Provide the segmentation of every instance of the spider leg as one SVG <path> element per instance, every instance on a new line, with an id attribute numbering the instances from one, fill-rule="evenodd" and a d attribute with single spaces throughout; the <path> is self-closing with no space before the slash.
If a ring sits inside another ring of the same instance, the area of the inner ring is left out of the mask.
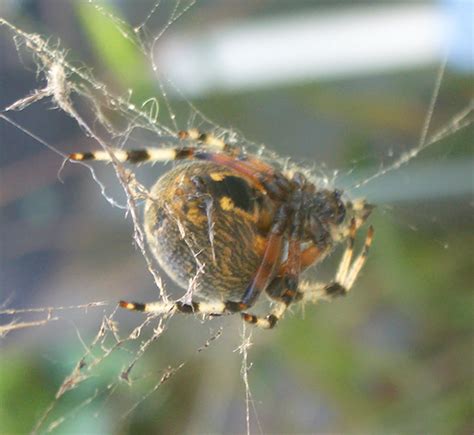
<path id="1" fill-rule="evenodd" d="M 256 172 L 271 173 L 275 171 L 274 167 L 253 156 L 244 154 L 242 153 L 242 149 L 238 146 L 229 144 L 209 132 L 203 132 L 193 127 L 192 129 L 178 132 L 178 138 L 182 140 L 194 140 L 218 151 L 221 151 L 247 163 L 247 164 L 251 165 Z"/>
<path id="2" fill-rule="evenodd" d="M 283 276 L 279 278 L 283 286 L 283 292 L 279 295 L 269 295 L 276 302 L 275 306 L 267 316 L 263 317 L 258 316 L 247 313 L 242 313 L 242 318 L 247 322 L 264 329 L 272 329 L 283 316 L 287 308 L 293 301 L 299 297 L 298 284 L 300 269 L 300 263 L 301 254 L 299 241 L 295 240 L 290 240 L 288 256 L 288 265 Z M 267 288 L 267 294 L 269 294 L 268 287 Z"/>
<path id="3" fill-rule="evenodd" d="M 242 153 L 241 148 L 227 143 L 211 133 L 206 132 L 202 132 L 194 128 L 186 131 L 180 131 L 177 136 L 182 140 L 191 139 L 202 143 L 207 146 L 231 156 L 238 161 L 245 163 L 245 166 L 254 172 L 265 175 L 267 179 L 267 183 L 272 181 L 285 191 L 289 191 L 291 186 L 286 177 L 276 171 L 274 167 L 266 163 L 260 159 L 250 155 Z"/>
<path id="4" fill-rule="evenodd" d="M 344 295 L 351 289 L 359 273 L 366 262 L 374 233 L 373 226 L 369 227 L 362 252 L 350 266 L 353 254 L 355 231 L 352 223 L 347 247 L 344 253 L 334 281 L 328 284 L 304 282 L 298 285 L 298 280 L 294 281 L 295 273 L 298 269 L 298 262 L 301 271 L 305 251 L 301 252 L 298 241 L 292 238 L 290 245 L 285 275 L 274 278 L 285 284 L 284 290 L 280 296 L 276 294 L 269 295 L 278 303 L 266 317 L 260 317 L 244 312 L 240 314 L 244 321 L 265 329 L 272 329 L 282 317 L 290 304 L 295 301 L 301 301 L 314 303 Z M 158 314 L 171 314 L 175 312 L 190 314 L 203 314 L 213 316 L 219 315 L 229 312 L 238 312 L 250 307 L 264 288 L 268 289 L 268 280 L 272 276 L 271 269 L 275 268 L 278 256 L 277 252 L 281 247 L 282 240 L 278 233 L 283 223 L 277 226 L 275 221 L 264 256 L 265 265 L 259 268 L 263 275 L 257 280 L 257 274 L 246 292 L 248 303 L 227 301 L 199 302 L 184 303 L 180 301 L 174 302 L 158 302 L 144 303 L 120 301 L 120 307 L 130 310 Z M 285 216 L 282 210 L 280 220 Z M 296 227 L 295 223 L 292 223 L 292 229 Z M 311 249 L 311 256 L 316 252 Z"/>
<path id="5" fill-rule="evenodd" d="M 326 251 L 322 250 L 317 246 L 312 244 L 308 247 L 302 250 L 300 257 L 301 268 L 300 272 L 302 272 L 312 265 L 317 261 L 324 255 Z M 288 267 L 288 260 L 287 260 L 280 264 L 279 272 L 274 280 L 281 279 L 284 274 L 285 276 L 286 270 Z"/>
<path id="6" fill-rule="evenodd" d="M 239 155 L 241 151 L 239 147 L 234 146 L 227 143 L 213 134 L 207 132 L 203 132 L 195 128 L 191 128 L 193 129 L 179 131 L 177 136 L 181 140 L 193 140 L 201 143 L 207 146 L 207 147 L 214 148 L 219 151 L 222 151 L 235 156 Z"/>
<path id="7" fill-rule="evenodd" d="M 228 309 L 235 312 L 243 310 L 252 306 L 262 291 L 266 289 L 273 278 L 275 270 L 278 268 L 283 246 L 283 240 L 287 225 L 291 212 L 290 206 L 283 204 L 276 211 L 267 241 L 264 253 L 260 264 L 255 275 L 250 284 L 247 288 L 240 302 L 228 302 Z"/>
<path id="8" fill-rule="evenodd" d="M 354 249 L 356 230 L 356 220 L 353 218 L 349 227 L 348 244 L 346 249 L 339 264 L 339 266 L 335 276 L 335 282 L 343 282 L 345 276 L 347 275 L 353 255 Z"/>
<path id="9" fill-rule="evenodd" d="M 360 198 L 347 202 L 347 207 L 353 211 L 356 224 L 356 230 L 362 226 L 365 222 L 375 207 L 373 204 L 368 204 L 364 198 Z"/>
<path id="10" fill-rule="evenodd" d="M 291 200 L 294 212 L 291 216 L 291 225 L 289 231 L 288 256 L 283 275 L 279 277 L 273 277 L 269 284 L 264 288 L 270 297 L 276 301 L 276 305 L 266 317 L 261 317 L 246 313 L 242 313 L 242 317 L 246 321 L 262 328 L 269 329 L 273 328 L 282 317 L 290 304 L 299 297 L 298 287 L 299 283 L 299 277 L 302 266 L 301 240 L 303 235 L 303 225 L 305 217 L 303 206 L 303 189 L 305 181 L 303 177 L 298 174 L 295 179 L 299 185 L 299 189 L 295 191 Z M 271 287 L 274 282 L 281 284 L 282 290 L 279 289 L 279 294 L 272 293 Z"/>
<path id="11" fill-rule="evenodd" d="M 351 265 L 354 248 L 355 232 L 356 232 L 355 228 L 356 224 L 354 219 L 351 223 L 351 227 L 348 241 L 348 245 L 342 259 L 335 277 L 335 281 L 329 284 L 326 288 L 327 294 L 331 296 L 338 296 L 345 295 L 352 287 L 358 275 L 366 261 L 372 240 L 374 231 L 372 226 L 370 226 L 367 234 L 362 252 Z"/>
<path id="12" fill-rule="evenodd" d="M 289 262 L 291 256 L 291 252 L 294 252 L 295 248 L 291 248 L 291 243 L 289 247 L 288 259 L 280 265 L 279 271 L 275 278 L 272 281 L 267 289 L 267 293 L 269 297 L 275 300 L 280 300 L 282 295 L 285 293 L 284 287 L 287 274 L 288 274 Z M 300 266 L 300 274 L 317 261 L 322 255 L 324 251 L 321 251 L 316 245 L 311 245 L 311 246 L 299 252 L 300 260 L 299 258 Z M 299 300 L 300 291 L 296 291 L 295 300 Z"/>
<path id="13" fill-rule="evenodd" d="M 362 252 L 354 262 L 351 267 L 348 271 L 344 278 L 344 284 L 343 284 L 347 292 L 351 289 L 358 275 L 362 269 L 367 259 L 370 247 L 372 242 L 373 236 L 374 231 L 372 226 L 370 226 L 368 231 Z"/>
<path id="14" fill-rule="evenodd" d="M 217 301 L 211 302 L 198 302 L 184 303 L 180 301 L 172 302 L 167 302 L 159 301 L 147 303 L 120 301 L 119 306 L 128 310 L 156 314 L 172 314 L 176 312 L 187 314 L 194 314 L 217 315 L 223 314 L 226 310 L 226 306 L 224 302 Z"/>
<path id="15" fill-rule="evenodd" d="M 303 301 L 307 301 L 315 303 L 321 300 L 333 299 L 333 298 L 347 294 L 351 289 L 357 277 L 364 265 L 367 259 L 369 251 L 373 238 L 374 231 L 372 226 L 369 227 L 362 251 L 353 263 L 351 264 L 354 249 L 355 225 L 354 220 L 351 224 L 350 233 L 348 241 L 348 245 L 344 253 L 334 280 L 328 284 L 322 283 L 302 283 L 299 289 L 302 295 L 298 297 Z"/>
<path id="16" fill-rule="evenodd" d="M 299 286 L 292 289 L 284 286 L 288 279 L 287 278 L 290 269 L 291 259 L 291 252 L 295 252 L 296 247 L 292 247 L 290 242 L 289 248 L 288 259 L 280 266 L 280 270 L 278 274 L 273 280 L 267 289 L 267 293 L 270 298 L 277 302 L 277 304 L 271 314 L 277 318 L 278 320 L 282 318 L 288 306 L 292 303 L 303 299 L 304 295 Z M 321 257 L 324 252 L 320 250 L 317 246 L 311 244 L 311 246 L 299 252 L 300 274 L 306 269 L 316 262 Z M 267 328 L 273 327 L 267 321 L 265 325 L 260 319 L 260 326 Z M 288 295 L 289 291 L 294 291 L 294 295 L 289 302 Z"/>
<path id="17" fill-rule="evenodd" d="M 291 184 L 285 176 L 275 170 L 273 166 L 250 154 L 244 154 L 241 148 L 237 146 L 229 144 L 209 132 L 203 132 L 193 127 L 192 129 L 179 131 L 177 137 L 182 140 L 193 140 L 202 143 L 208 147 L 232 156 L 237 160 L 244 163 L 255 172 L 267 175 L 267 177 L 274 178 L 274 180 L 283 190 L 288 191 L 291 189 Z M 296 175 L 301 177 L 301 174 Z"/>
<path id="18" fill-rule="evenodd" d="M 101 150 L 92 152 L 78 153 L 73 153 L 69 155 L 69 160 L 80 161 L 99 161 L 112 162 L 112 154 L 118 162 L 125 163 L 137 163 L 179 160 L 197 160 L 213 162 L 231 169 L 250 180 L 256 188 L 267 193 L 270 198 L 280 200 L 284 198 L 291 188 L 291 184 L 284 175 L 265 164 L 257 159 L 247 160 L 245 158 L 239 159 L 229 154 L 217 152 L 210 149 L 205 149 L 193 146 L 188 147 L 146 148 L 141 149 L 129 150 L 111 148 L 110 151 Z"/>

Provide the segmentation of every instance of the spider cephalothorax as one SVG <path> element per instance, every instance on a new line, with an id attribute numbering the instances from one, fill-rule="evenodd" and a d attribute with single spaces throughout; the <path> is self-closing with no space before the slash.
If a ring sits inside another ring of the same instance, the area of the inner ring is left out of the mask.
<path id="1" fill-rule="evenodd" d="M 210 315 L 240 312 L 244 320 L 265 328 L 272 328 L 292 302 L 306 299 L 315 300 L 314 294 L 330 297 L 344 294 L 349 291 L 366 260 L 374 229 L 369 228 L 363 251 L 352 264 L 352 258 L 355 234 L 373 209 L 363 200 L 351 201 L 345 200 L 341 191 L 318 188 L 300 172 L 283 172 L 253 155 L 247 154 L 211 135 L 192 130 L 177 134 L 181 140 L 193 140 L 203 143 L 202 147 L 192 146 L 172 148 L 149 148 L 141 150 L 115 150 L 72 154 L 71 160 L 111 160 L 112 152 L 118 162 L 139 162 L 169 160 L 186 160 L 162 176 L 152 188 L 145 207 L 145 229 L 149 248 L 161 266 L 176 283 L 185 288 L 189 288 L 200 301 L 185 302 L 119 303 L 123 308 L 156 313 L 166 313 L 174 311 L 203 313 Z M 299 279 L 302 272 L 322 259 L 342 240 L 348 240 L 348 246 L 344 254 L 334 281 L 327 284 L 316 284 L 312 291 L 300 291 Z M 263 291 L 277 304 L 266 317 L 259 317 L 247 312 Z"/>
<path id="2" fill-rule="evenodd" d="M 341 198 L 342 192 L 338 190 L 331 191 L 326 189 L 314 192 L 309 201 L 308 208 L 308 231 L 312 240 L 317 246 L 321 248 L 328 243 L 331 236 L 331 229 L 342 224 L 346 215 L 346 208 Z"/>

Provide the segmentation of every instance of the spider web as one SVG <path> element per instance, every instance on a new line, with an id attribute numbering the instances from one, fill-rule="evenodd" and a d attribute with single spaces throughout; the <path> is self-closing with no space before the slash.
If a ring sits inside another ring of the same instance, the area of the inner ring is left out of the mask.
<path id="1" fill-rule="evenodd" d="M 159 137 L 159 146 L 170 146 L 176 143 L 177 132 L 182 129 L 193 127 L 212 132 L 232 143 L 236 143 L 272 162 L 287 167 L 296 164 L 288 159 L 281 158 L 261 145 L 248 141 L 238 132 L 222 128 L 202 114 L 194 105 L 184 99 L 188 110 L 187 119 L 180 120 L 168 96 L 169 91 L 180 93 L 170 81 L 159 81 L 159 97 L 143 99 L 139 104 L 131 90 L 124 95 L 111 90 L 112 86 L 101 80 L 85 65 L 70 61 L 70 56 L 60 44 L 34 33 L 29 33 L 1 18 L 0 25 L 12 35 L 19 53 L 33 56 L 40 85 L 36 90 L 6 107 L 0 114 L 2 120 L 62 157 L 64 163 L 60 175 L 69 170 L 66 153 L 37 135 L 14 117 L 11 113 L 26 110 L 31 106 L 45 103 L 65 113 L 76 122 L 91 148 L 129 147 L 148 139 L 154 144 Z M 70 311 L 82 317 L 98 311 L 101 318 L 100 326 L 92 338 L 84 338 L 81 330 L 72 323 L 83 351 L 68 374 L 64 376 L 48 406 L 36 417 L 33 432 L 54 432 L 79 416 L 86 409 L 90 409 L 96 417 L 104 412 L 125 385 L 131 385 L 132 396 L 122 409 L 116 427 L 122 427 L 161 386 L 185 366 L 193 356 L 184 356 L 171 363 L 162 363 L 162 369 L 146 367 L 142 357 L 150 351 L 156 342 L 164 341 L 171 321 L 171 315 L 158 318 L 148 317 L 136 326 L 125 326 L 112 302 L 100 300 L 81 304 L 32 308 L 4 308 L 0 313 L 10 319 L 0 327 L 0 334 L 4 336 L 22 329 L 36 328 L 68 320 Z M 146 247 L 140 215 L 140 206 L 148 196 L 147 184 L 139 181 L 138 170 L 124 166 L 114 159 L 111 165 L 124 195 L 114 190 L 106 176 L 98 175 L 96 166 L 77 164 L 86 167 L 106 201 L 115 208 L 123 211 L 133 224 L 133 241 L 142 254 L 160 298 L 165 300 L 172 298 Z M 435 79 L 434 89 L 417 145 L 397 153 L 388 164 L 385 159 L 376 171 L 349 184 L 347 191 L 352 193 L 409 164 L 426 149 L 450 138 L 473 122 L 473 101 L 458 109 L 435 130 L 431 124 L 445 72 L 444 64 Z M 139 25 L 134 27 L 96 3 L 90 4 L 96 13 L 109 19 L 125 40 L 129 41 L 148 61 L 155 74 L 160 70 L 153 55 L 156 45 L 167 30 L 190 10 L 195 2 L 176 1 L 169 11 L 165 11 L 166 19 L 160 30 L 150 36 L 150 24 L 161 11 L 161 3 L 157 2 Z M 251 417 L 253 411 L 258 430 L 262 432 L 250 389 L 248 351 L 252 339 L 244 326 L 241 338 L 233 345 L 242 355 L 241 373 L 245 388 L 245 425 L 247 433 L 251 433 Z M 296 165 L 303 170 L 319 185 L 333 186 L 340 179 L 350 178 L 353 170 L 347 170 L 342 174 L 336 171 L 330 171 L 321 165 Z M 199 355 L 224 334 L 224 329 L 213 321 L 206 337 L 199 337 L 203 344 L 193 352 Z M 113 359 L 115 379 L 105 376 L 106 381 L 89 387 Z M 86 393 L 72 396 L 75 391 L 84 387 Z M 358 161 L 355 168 L 364 166 Z"/>

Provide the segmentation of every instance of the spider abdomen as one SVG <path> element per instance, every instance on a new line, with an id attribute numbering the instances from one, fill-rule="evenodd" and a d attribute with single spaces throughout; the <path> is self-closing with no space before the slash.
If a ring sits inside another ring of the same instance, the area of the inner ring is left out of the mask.
<path id="1" fill-rule="evenodd" d="M 239 301 L 253 277 L 260 263 L 265 245 L 265 232 L 261 227 L 262 208 L 267 211 L 272 207 L 267 198 L 244 178 L 230 169 L 212 162 L 193 162 L 179 165 L 165 174 L 156 182 L 151 191 L 151 198 L 147 201 L 145 209 L 145 227 L 148 245 L 155 258 L 166 273 L 182 288 L 191 288 L 194 295 L 209 299 L 230 300 Z"/>

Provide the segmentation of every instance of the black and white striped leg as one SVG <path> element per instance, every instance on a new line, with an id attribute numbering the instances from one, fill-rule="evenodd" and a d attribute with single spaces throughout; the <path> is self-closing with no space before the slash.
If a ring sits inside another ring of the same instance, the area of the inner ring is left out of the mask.
<path id="1" fill-rule="evenodd" d="M 227 311 L 225 302 L 216 301 L 214 302 L 192 302 L 188 304 L 180 301 L 172 302 L 165 302 L 159 301 L 147 303 L 120 301 L 119 306 L 131 311 L 136 311 L 159 315 L 160 314 L 173 314 L 176 312 L 187 314 L 220 315 L 224 314 Z"/>
<path id="2" fill-rule="evenodd" d="M 119 163 L 152 163 L 161 161 L 186 160 L 209 161 L 233 170 L 249 179 L 253 182 L 255 188 L 263 190 L 273 199 L 281 200 L 291 188 L 289 181 L 280 173 L 271 169 L 263 163 L 260 164 L 256 158 L 253 162 L 245 159 L 240 160 L 230 154 L 213 149 L 191 146 L 189 147 L 151 148 L 147 148 L 132 150 L 127 150 L 111 148 L 109 151 L 103 150 L 80 153 L 73 153 L 69 155 L 69 159 L 75 161 L 97 161 L 112 162 L 112 155 Z"/>
<path id="3" fill-rule="evenodd" d="M 233 314 L 242 311 L 246 307 L 238 302 L 231 301 L 223 302 L 219 301 L 209 302 L 192 302 L 188 304 L 180 301 L 174 302 L 164 302 L 160 301 L 147 303 L 120 301 L 119 306 L 127 310 L 159 315 L 170 315 L 178 312 L 185 314 L 200 314 L 208 316 L 220 316 L 224 314 Z M 264 319 L 257 318 L 256 316 L 246 313 L 241 313 L 243 320 L 266 329 L 273 327 L 277 319 L 270 316 Z"/>
<path id="4" fill-rule="evenodd" d="M 255 188 L 265 191 L 272 199 L 281 200 L 292 188 L 291 184 L 283 174 L 275 170 L 272 166 L 253 156 L 244 154 L 240 148 L 226 143 L 221 139 L 208 133 L 202 133 L 195 129 L 179 132 L 178 137 L 183 140 L 189 139 L 204 145 L 204 147 L 194 145 L 188 146 L 158 147 L 148 147 L 140 149 L 128 150 L 116 148 L 111 148 L 89 152 L 77 153 L 71 153 L 68 158 L 73 161 L 95 161 L 129 163 L 133 164 L 163 162 L 178 160 L 192 160 L 209 161 L 229 168 L 252 180 Z"/>
<path id="5" fill-rule="evenodd" d="M 140 149 L 128 150 L 117 148 L 110 148 L 109 151 L 102 150 L 80 153 L 73 153 L 69 155 L 69 159 L 77 161 L 101 161 L 112 162 L 111 153 L 120 163 L 148 163 L 195 158 L 199 159 L 198 148 L 194 146 L 186 147 L 174 146 L 172 147 L 148 147 Z M 194 128 L 187 131 L 179 131 L 178 138 L 184 140 L 192 140 L 202 143 L 208 151 L 217 152 L 234 155 L 240 153 L 240 149 L 230 145 L 210 133 L 203 133 Z"/>

